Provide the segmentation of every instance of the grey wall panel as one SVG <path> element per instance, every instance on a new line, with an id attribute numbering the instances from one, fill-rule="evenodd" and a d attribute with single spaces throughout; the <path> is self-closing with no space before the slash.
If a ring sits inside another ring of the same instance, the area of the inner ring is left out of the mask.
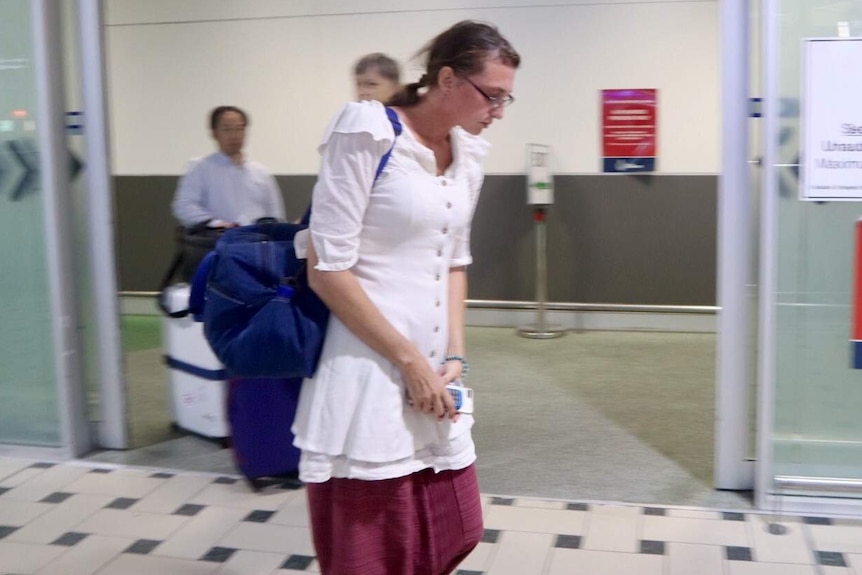
<path id="1" fill-rule="evenodd" d="M 118 259 L 119 287 L 121 291 L 155 291 L 168 268 L 175 253 L 175 229 L 178 224 L 171 214 L 170 205 L 176 186 L 177 176 L 114 176 L 116 237 L 117 245 L 115 251 Z"/>
<path id="2" fill-rule="evenodd" d="M 317 178 L 316 175 L 295 175 L 291 176 L 275 176 L 282 193 L 287 218 L 293 220 L 302 217 L 310 202 L 312 191 Z"/>
<path id="3" fill-rule="evenodd" d="M 591 176 L 563 176 L 555 179 L 555 200 L 548 223 L 549 266 L 549 300 L 556 301 L 666 305 L 715 305 L 716 233 L 716 194 L 717 178 L 713 176 Z"/>
<path id="4" fill-rule="evenodd" d="M 526 301 L 535 298 L 534 234 L 530 207 L 526 205 L 526 176 L 486 176 L 474 218 L 471 236 L 471 249 L 474 263 L 468 268 L 469 294 L 470 299 Z"/>
<path id="5" fill-rule="evenodd" d="M 175 230 L 179 223 L 172 216 L 170 207 L 178 180 L 178 176 L 115 176 L 114 180 L 118 269 L 120 277 L 119 284 L 121 291 L 154 291 L 158 289 L 162 276 L 167 270 L 175 253 Z M 276 176 L 284 198 L 286 214 L 290 218 L 300 218 L 308 204 L 316 176 Z"/>
<path id="6" fill-rule="evenodd" d="M 648 305 L 715 305 L 716 252 L 716 176 L 634 176 L 572 175 L 555 177 L 555 203 L 548 212 L 549 301 L 566 302 L 638 304 Z M 474 263 L 469 269 L 471 299 L 532 300 L 535 296 L 535 237 L 530 207 L 525 204 L 525 177 L 516 175 L 487 175 L 473 224 L 472 247 Z M 173 229 L 176 225 L 169 210 L 177 179 L 173 176 L 119 176 L 115 178 L 120 286 L 123 291 L 155 291 L 174 253 Z M 289 218 L 299 218 L 308 204 L 315 179 L 313 175 L 277 176 Z"/>

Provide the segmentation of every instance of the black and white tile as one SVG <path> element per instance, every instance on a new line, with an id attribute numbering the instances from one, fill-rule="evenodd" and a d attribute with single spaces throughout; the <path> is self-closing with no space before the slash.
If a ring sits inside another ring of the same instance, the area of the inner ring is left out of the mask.
<path id="1" fill-rule="evenodd" d="M 320 572 L 312 546 L 304 491 L 294 482 L 275 482 L 256 494 L 238 477 L 114 466 L 95 466 L 72 462 L 24 461 L 0 457 L 0 573 L 51 575 L 125 575 L 129 573 L 187 573 L 192 574 L 249 573 L 272 575 Z M 779 518 L 785 533 L 776 536 L 769 527 L 777 518 L 756 512 L 598 502 L 548 500 L 485 494 L 483 501 L 485 532 L 475 551 L 455 571 L 461 575 L 568 575 L 572 573 L 666 575 L 862 575 L 862 519 L 808 516 Z"/>

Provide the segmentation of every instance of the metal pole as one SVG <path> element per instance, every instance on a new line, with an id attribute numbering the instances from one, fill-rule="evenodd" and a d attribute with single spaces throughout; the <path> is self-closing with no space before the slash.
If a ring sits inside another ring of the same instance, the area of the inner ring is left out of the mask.
<path id="1" fill-rule="evenodd" d="M 722 75 L 722 158 L 718 208 L 718 270 L 717 297 L 719 306 L 717 343 L 714 484 L 719 489 L 750 489 L 753 484 L 753 463 L 749 461 L 750 451 L 749 407 L 751 390 L 748 363 L 750 307 L 747 290 L 751 257 L 754 252 L 749 230 L 751 217 L 748 178 L 748 111 L 749 93 L 748 86 L 749 32 L 748 3 L 744 0 L 726 0 L 721 3 Z"/>
<path id="2" fill-rule="evenodd" d="M 101 0 L 78 0 L 78 8 L 86 150 L 87 206 L 89 221 L 87 244 L 90 252 L 92 296 L 97 303 L 93 311 L 98 346 L 100 413 L 98 440 L 101 447 L 119 449 L 128 447 L 128 437 L 124 375 L 122 367 L 122 354 L 114 245 L 114 229 L 110 167 L 110 145 L 108 137 L 104 45 L 104 32 Z"/>
<path id="3" fill-rule="evenodd" d="M 562 337 L 567 331 L 560 326 L 548 324 L 546 316 L 547 300 L 547 252 L 546 225 L 545 220 L 546 210 L 544 206 L 534 206 L 533 216 L 536 233 L 536 289 L 537 311 L 536 324 L 522 327 L 518 329 L 518 336 L 534 339 L 549 339 Z"/>
<path id="4" fill-rule="evenodd" d="M 537 324 L 541 330 L 546 326 L 547 279 L 547 260 L 546 256 L 547 232 L 543 214 L 541 218 L 536 220 L 536 259 L 537 263 L 536 274 L 536 284 L 538 312 L 537 317 Z M 540 207 L 537 211 L 542 210 Z"/>

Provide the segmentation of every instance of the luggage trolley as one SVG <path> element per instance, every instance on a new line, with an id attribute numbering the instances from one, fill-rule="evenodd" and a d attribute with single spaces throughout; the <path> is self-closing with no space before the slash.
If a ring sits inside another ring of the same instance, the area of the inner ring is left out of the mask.
<path id="1" fill-rule="evenodd" d="M 224 367 L 212 352 L 203 332 L 203 323 L 195 322 L 191 316 L 177 318 L 165 317 L 163 325 L 164 361 L 168 368 L 169 400 L 173 424 L 177 428 L 220 442 L 223 447 L 228 447 L 230 430 L 227 418 L 227 375 Z M 188 308 L 190 287 L 184 283 L 166 288 L 165 302 L 171 312 Z"/>

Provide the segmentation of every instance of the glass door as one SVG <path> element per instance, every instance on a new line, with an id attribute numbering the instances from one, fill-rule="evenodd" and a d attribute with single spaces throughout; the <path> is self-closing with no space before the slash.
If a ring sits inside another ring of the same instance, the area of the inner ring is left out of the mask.
<path id="1" fill-rule="evenodd" d="M 0 448 L 3 452 L 39 449 L 52 451 L 61 456 L 79 456 L 94 447 L 126 448 L 126 420 L 119 343 L 118 303 L 115 275 L 108 142 L 106 125 L 101 0 L 78 0 L 74 3 L 51 0 L 0 0 Z"/>
<path id="2" fill-rule="evenodd" d="M 0 414 L 0 443 L 58 447 L 62 444 L 57 387 L 57 372 L 54 360 L 57 352 L 52 329 L 53 321 L 45 233 L 45 200 L 39 163 L 40 144 L 37 129 L 41 119 L 38 104 L 32 14 L 29 0 L 1 0 L 0 5 L 0 271 Z"/>
<path id="3" fill-rule="evenodd" d="M 862 370 L 853 369 L 850 342 L 854 277 L 854 225 L 862 213 L 861 201 L 800 201 L 800 159 L 803 152 L 813 154 L 816 150 L 802 150 L 801 111 L 804 107 L 805 39 L 862 37 L 862 3 L 827 0 L 764 0 L 764 147 L 762 219 L 761 285 L 760 432 L 758 480 L 759 505 L 766 508 L 833 509 L 862 503 Z M 846 61 L 843 65 L 849 75 L 862 67 L 862 61 Z M 856 112 L 856 122 L 862 125 L 862 112 Z"/>

